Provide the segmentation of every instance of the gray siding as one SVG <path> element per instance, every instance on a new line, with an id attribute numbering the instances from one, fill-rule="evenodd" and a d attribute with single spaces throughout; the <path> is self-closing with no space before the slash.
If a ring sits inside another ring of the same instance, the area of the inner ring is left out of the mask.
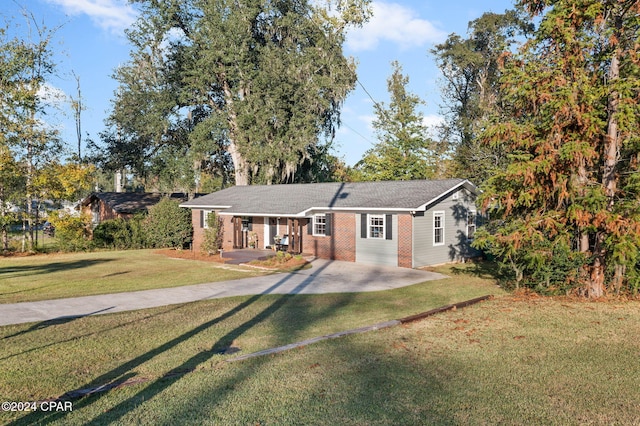
<path id="1" fill-rule="evenodd" d="M 398 266 L 398 218 L 396 214 L 391 215 L 392 221 L 392 239 L 388 240 L 384 239 L 378 239 L 362 238 L 361 233 L 361 214 L 356 214 L 356 255 L 355 260 L 359 263 L 365 263 L 389 266 Z M 374 214 L 383 214 L 376 211 Z"/>
<path id="2" fill-rule="evenodd" d="M 478 252 L 472 249 L 467 238 L 467 213 L 471 210 L 476 211 L 475 202 L 475 197 L 465 189 L 458 189 L 458 200 L 453 199 L 452 193 L 427 208 L 423 216 L 415 215 L 413 225 L 413 266 L 417 267 L 445 263 L 470 257 L 477 256 Z M 434 219 L 434 212 L 444 212 L 444 244 L 434 246 L 434 233 L 433 229 Z"/>

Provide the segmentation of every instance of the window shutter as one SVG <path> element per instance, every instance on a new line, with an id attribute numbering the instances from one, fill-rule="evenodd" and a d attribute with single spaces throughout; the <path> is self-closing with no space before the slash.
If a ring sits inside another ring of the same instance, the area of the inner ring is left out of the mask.
<path id="1" fill-rule="evenodd" d="M 393 216 L 391 214 L 387 214 L 385 220 L 385 228 L 386 226 L 385 233 L 385 239 L 387 240 L 391 240 L 393 239 L 392 230 L 392 220 Z"/>
<path id="2" fill-rule="evenodd" d="M 204 228 L 204 210 L 200 210 L 200 228 Z"/>
<path id="3" fill-rule="evenodd" d="M 331 236 L 332 234 L 332 225 L 333 213 L 327 213 L 325 216 L 325 235 L 327 236 Z"/>
<path id="4" fill-rule="evenodd" d="M 366 239 L 367 237 L 367 214 L 361 214 L 361 238 Z"/>
<path id="5" fill-rule="evenodd" d="M 314 219 L 313 217 L 308 219 L 307 228 L 307 233 L 308 235 L 312 235 L 313 233 L 313 225 Z"/>

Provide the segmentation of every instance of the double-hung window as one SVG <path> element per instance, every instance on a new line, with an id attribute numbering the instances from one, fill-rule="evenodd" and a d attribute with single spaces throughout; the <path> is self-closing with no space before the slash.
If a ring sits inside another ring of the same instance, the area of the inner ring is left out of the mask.
<path id="1" fill-rule="evenodd" d="M 467 218 L 467 239 L 471 240 L 475 237 L 474 236 L 476 229 L 476 212 L 474 211 L 468 211 Z"/>
<path id="2" fill-rule="evenodd" d="M 368 226 L 368 238 L 372 238 L 385 239 L 385 215 L 369 215 L 368 217 L 369 221 Z"/>
<path id="3" fill-rule="evenodd" d="M 213 212 L 209 210 L 202 210 L 201 217 L 202 228 L 206 228 L 205 229 L 209 228 L 208 222 L 209 220 L 209 214 Z"/>
<path id="4" fill-rule="evenodd" d="M 317 214 L 313 216 L 313 235 L 316 236 L 325 236 L 326 234 L 326 215 L 324 214 Z"/>
<path id="5" fill-rule="evenodd" d="M 445 216 L 443 211 L 439 211 L 437 212 L 433 212 L 433 246 L 441 245 L 445 245 L 444 234 L 444 222 Z"/>

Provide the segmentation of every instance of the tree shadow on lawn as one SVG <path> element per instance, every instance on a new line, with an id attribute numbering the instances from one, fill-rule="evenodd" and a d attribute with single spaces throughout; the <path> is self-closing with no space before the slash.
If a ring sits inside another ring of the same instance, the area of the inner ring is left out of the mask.
<path id="1" fill-rule="evenodd" d="M 59 317 L 49 320 L 43 321 L 36 323 L 29 328 L 13 334 L 3 337 L 2 340 L 15 337 L 29 333 L 35 331 L 45 329 L 52 326 L 61 325 L 66 324 L 81 318 L 98 314 L 115 308 L 115 306 L 111 306 L 113 307 L 105 308 L 100 310 L 85 314 L 65 316 Z M 6 358 L 0 358 L 1 360 Z"/>
<path id="2" fill-rule="evenodd" d="M 483 279 L 488 279 L 501 280 L 505 278 L 504 274 L 496 263 L 486 260 L 472 260 L 472 261 L 461 266 L 452 266 L 450 270 L 452 275 L 471 275 Z"/>
<path id="3" fill-rule="evenodd" d="M 87 259 L 68 262 L 54 262 L 37 265 L 24 265 L 0 267 L 0 279 L 9 278 L 8 274 L 16 274 L 11 277 L 35 275 L 39 275 L 71 270 L 85 268 L 104 263 L 113 261 L 116 259 L 105 258 L 100 259 Z"/>
<path id="4" fill-rule="evenodd" d="M 35 351 L 88 337 L 96 337 L 101 334 L 121 328 L 153 318 L 161 316 L 176 310 L 182 309 L 186 306 L 182 304 L 180 305 L 174 305 L 157 313 L 151 314 L 125 322 L 120 323 L 114 326 L 91 332 L 73 336 L 66 339 L 38 346 L 0 358 L 1 361 Z M 38 326 L 43 323 L 38 323 L 26 330 L 21 331 L 2 338 L 5 339 L 16 337 L 31 332 L 36 332 L 51 326 L 58 326 L 67 324 L 71 321 L 60 321 L 56 320 L 45 321 L 46 327 Z M 91 314 L 75 317 L 66 317 L 75 320 L 92 315 Z M 74 331 L 72 329 L 70 333 Z"/>
<path id="5" fill-rule="evenodd" d="M 455 414 L 446 411 L 435 401 L 456 398 L 448 387 L 447 379 L 464 373 L 465 366 L 447 357 L 422 362 L 419 356 L 394 342 L 393 348 L 381 344 L 372 349 L 370 342 L 351 336 L 346 338 L 323 343 L 322 348 L 302 355 L 310 362 L 300 371 L 292 371 L 282 377 L 272 376 L 272 369 L 283 371 L 290 362 L 288 354 L 280 354 L 255 360 L 226 380 L 210 387 L 211 380 L 201 385 L 202 392 L 193 398 L 183 398 L 181 404 L 175 406 L 169 417 L 177 419 L 186 419 L 193 424 L 226 423 L 213 416 L 224 417 L 224 409 L 234 409 L 227 396 L 235 389 L 247 392 L 241 381 L 251 380 L 251 394 L 243 393 L 239 400 L 246 401 L 247 408 L 239 410 L 241 418 L 223 419 L 232 424 L 405 424 L 456 424 Z M 271 380 L 253 380 L 260 375 Z M 271 393 L 278 393 L 276 397 L 270 397 Z"/>
<path id="6" fill-rule="evenodd" d="M 287 274 L 263 293 L 251 297 L 225 313 L 196 327 L 189 331 L 121 365 L 73 391 L 67 392 L 57 400 L 79 399 L 74 405 L 75 412 L 98 401 L 106 393 L 92 393 L 85 390 L 106 389 L 111 389 L 119 386 L 133 377 L 132 373 L 139 366 L 210 328 L 236 315 L 293 278 L 296 274 Z M 139 404 L 140 399 L 147 401 L 153 398 L 178 380 L 185 374 L 193 371 L 200 365 L 207 361 L 213 356 L 224 352 L 232 342 L 253 327 L 268 319 L 295 297 L 290 295 L 283 295 L 259 313 L 217 340 L 209 350 L 203 350 L 154 381 L 136 394 L 91 421 L 97 424 L 116 422 L 130 411 L 135 410 Z M 35 422 L 48 422 L 62 419 L 70 413 L 66 412 L 47 413 L 42 412 L 34 412 L 17 420 L 11 424 L 31 424 Z M 290 293 L 298 293 L 314 281 L 315 276 L 308 276 L 298 285 Z M 326 268 L 327 264 L 318 268 L 318 273 Z M 304 321 L 300 321 L 300 326 L 305 327 Z M 343 297 L 353 297 L 347 294 Z"/>

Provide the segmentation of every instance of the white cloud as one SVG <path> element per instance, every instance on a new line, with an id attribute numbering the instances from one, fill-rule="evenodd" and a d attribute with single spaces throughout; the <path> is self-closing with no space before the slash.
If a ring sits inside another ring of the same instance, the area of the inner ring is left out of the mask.
<path id="1" fill-rule="evenodd" d="M 358 115 L 358 120 L 366 124 L 367 128 L 370 132 L 374 130 L 372 122 L 376 120 L 376 116 L 374 115 Z"/>
<path id="2" fill-rule="evenodd" d="M 38 91 L 37 96 L 44 104 L 54 107 L 59 107 L 68 100 L 66 93 L 62 90 L 46 82 L 42 85 L 41 85 Z"/>
<path id="3" fill-rule="evenodd" d="M 61 6 L 65 12 L 71 15 L 88 15 L 96 25 L 106 30 L 116 33 L 120 33 L 131 25 L 135 21 L 137 14 L 134 8 L 127 4 L 125 0 L 46 0 L 50 3 Z"/>
<path id="4" fill-rule="evenodd" d="M 446 36 L 446 32 L 436 28 L 434 24 L 418 16 L 415 11 L 396 3 L 372 2 L 373 17 L 363 27 L 349 31 L 346 43 L 347 47 L 354 51 L 373 50 L 383 41 L 389 41 L 398 45 L 400 49 L 404 49 L 423 46 L 428 43 L 438 42 L 444 40 Z"/>
<path id="5" fill-rule="evenodd" d="M 431 114 L 423 117 L 423 121 L 422 124 L 426 127 L 435 127 L 444 123 L 444 117 L 435 114 Z"/>
<path id="6" fill-rule="evenodd" d="M 427 128 L 430 137 L 435 138 L 437 135 L 437 127 L 444 123 L 444 117 L 435 114 L 431 114 L 423 117 L 423 121 L 422 122 L 423 126 Z"/>

